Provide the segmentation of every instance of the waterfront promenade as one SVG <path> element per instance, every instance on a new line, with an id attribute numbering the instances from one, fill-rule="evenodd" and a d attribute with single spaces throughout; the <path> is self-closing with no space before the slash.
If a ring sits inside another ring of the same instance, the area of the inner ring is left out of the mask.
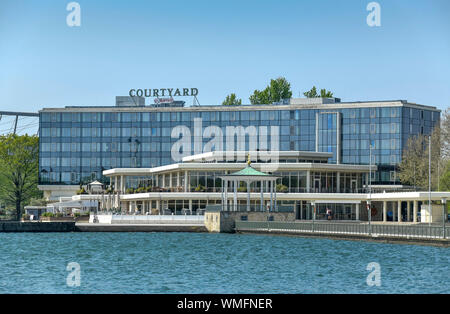
<path id="1" fill-rule="evenodd" d="M 258 221 L 236 221 L 235 226 L 235 232 L 242 233 L 255 233 L 276 234 L 293 235 L 309 237 L 322 237 L 353 240 L 361 240 L 383 242 L 396 242 L 412 244 L 421 244 L 434 245 L 450 247 L 450 224 L 431 224 L 375 222 L 370 223 L 364 222 L 340 222 L 312 221 L 302 222 L 298 221 L 294 222 Z"/>

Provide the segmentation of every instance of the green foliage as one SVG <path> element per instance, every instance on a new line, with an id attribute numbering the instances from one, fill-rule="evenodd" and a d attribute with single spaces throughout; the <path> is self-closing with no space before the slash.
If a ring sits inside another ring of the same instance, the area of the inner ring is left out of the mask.
<path id="1" fill-rule="evenodd" d="M 30 215 L 29 215 L 25 213 L 23 214 L 22 215 L 22 219 L 26 221 L 26 220 L 30 220 Z"/>
<path id="2" fill-rule="evenodd" d="M 29 203 L 30 206 L 46 206 L 47 202 L 48 201 L 44 198 L 32 198 Z"/>
<path id="3" fill-rule="evenodd" d="M 79 189 L 76 193 L 78 194 L 76 195 L 83 195 L 88 194 L 84 188 Z"/>
<path id="4" fill-rule="evenodd" d="M 276 186 L 276 190 L 277 192 L 286 193 L 288 191 L 288 187 L 285 185 L 281 184 L 277 184 Z"/>
<path id="5" fill-rule="evenodd" d="M 320 90 L 320 94 L 317 93 L 317 89 L 314 85 L 311 89 L 311 90 L 304 92 L 304 96 L 308 98 L 331 98 L 333 97 L 333 93 L 330 91 L 325 90 L 327 89 L 322 89 Z"/>
<path id="6" fill-rule="evenodd" d="M 132 188 L 127 188 L 125 192 L 127 194 L 134 194 L 135 192 L 136 191 Z"/>
<path id="7" fill-rule="evenodd" d="M 240 192 L 247 192 L 247 187 L 245 186 L 241 186 L 239 187 L 238 187 L 237 191 Z"/>
<path id="8" fill-rule="evenodd" d="M 270 85 L 265 88 L 265 89 L 261 91 L 257 90 L 254 91 L 253 95 L 250 96 L 250 100 L 251 104 L 271 104 L 275 102 L 278 102 L 284 99 L 288 99 L 292 97 L 292 92 L 290 88 L 290 83 L 283 77 L 278 77 L 280 78 L 270 80 Z"/>
<path id="9" fill-rule="evenodd" d="M 417 135 L 408 139 L 406 147 L 403 153 L 402 160 L 399 166 L 399 176 L 400 180 L 403 184 L 413 186 L 424 190 L 428 189 L 429 183 L 429 141 L 428 136 L 422 135 Z M 439 178 L 442 173 L 444 159 L 442 157 L 441 150 L 440 129 L 438 125 L 433 131 L 431 137 L 431 190 L 438 190 Z"/>
<path id="10" fill-rule="evenodd" d="M 43 217 L 52 217 L 56 216 L 52 213 L 50 212 L 46 212 L 41 215 Z"/>
<path id="11" fill-rule="evenodd" d="M 223 101 L 222 105 L 240 105 L 242 104 L 242 100 L 237 98 L 237 96 L 233 93 L 229 95 L 228 95 L 224 101 Z"/>
<path id="12" fill-rule="evenodd" d="M 450 161 L 448 161 L 445 168 L 443 173 L 440 178 L 439 187 L 440 191 L 450 191 Z"/>
<path id="13" fill-rule="evenodd" d="M 195 189 L 195 192 L 203 192 L 205 191 L 205 187 L 203 185 L 199 184 Z"/>
<path id="14" fill-rule="evenodd" d="M 42 193 L 37 189 L 38 179 L 38 156 L 39 140 L 37 136 L 22 135 L 22 136 L 12 134 L 4 136 L 0 136 L 0 199 L 3 199 L 7 204 L 15 207 L 16 220 L 20 219 L 23 207 L 33 198 L 38 198 L 42 197 Z"/>

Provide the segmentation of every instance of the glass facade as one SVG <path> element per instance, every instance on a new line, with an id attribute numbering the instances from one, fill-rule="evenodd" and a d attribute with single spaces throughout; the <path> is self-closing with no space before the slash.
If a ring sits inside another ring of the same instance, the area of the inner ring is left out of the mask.
<path id="1" fill-rule="evenodd" d="M 433 127 L 439 120 L 439 112 L 433 109 L 420 109 L 416 106 L 374 107 L 367 107 L 355 105 L 350 108 L 318 109 L 300 109 L 296 106 L 289 110 L 284 106 L 265 106 L 268 110 L 252 110 L 252 106 L 238 106 L 232 111 L 222 106 L 200 108 L 175 108 L 161 112 L 149 107 L 133 108 L 121 108 L 120 113 L 117 107 L 103 108 L 94 113 L 92 107 L 53 109 L 40 111 L 40 184 L 61 184 L 76 185 L 89 182 L 95 179 L 108 182 L 102 175 L 103 170 L 114 168 L 129 168 L 152 167 L 174 163 L 171 152 L 174 143 L 178 141 L 180 137 L 172 138 L 172 132 L 175 127 L 186 126 L 191 132 L 191 156 L 196 150 L 195 144 L 201 143 L 201 148 L 211 141 L 211 137 L 199 136 L 194 129 L 194 119 L 201 119 L 202 131 L 211 126 L 216 126 L 225 131 L 227 127 L 255 127 L 257 134 L 245 134 L 245 140 L 241 141 L 233 136 L 233 150 L 270 149 L 284 151 L 290 150 L 332 152 L 333 156 L 328 162 L 350 164 L 369 164 L 369 144 L 372 143 L 372 163 L 378 165 L 379 171 L 373 174 L 373 184 L 391 184 L 396 182 L 397 178 L 395 171 L 408 138 L 416 134 L 430 134 Z M 270 138 L 271 126 L 279 127 L 279 142 L 275 146 Z M 268 127 L 268 144 L 261 144 L 264 134 L 260 132 L 260 127 Z M 223 150 L 231 148 L 224 133 Z M 300 188 L 301 176 L 296 176 L 293 183 Z M 324 178 L 330 181 L 330 188 L 334 187 L 337 178 Z M 219 150 L 219 147 L 211 146 L 211 150 Z"/>

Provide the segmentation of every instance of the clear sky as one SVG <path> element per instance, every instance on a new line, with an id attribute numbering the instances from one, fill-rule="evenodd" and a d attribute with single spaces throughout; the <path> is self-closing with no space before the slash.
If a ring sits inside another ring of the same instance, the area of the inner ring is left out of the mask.
<path id="1" fill-rule="evenodd" d="M 368 0 L 317 0 L 313 1 L 285 0 L 219 0 L 109 1 L 79 0 L 81 8 L 81 27 L 69 27 L 66 23 L 68 1 L 62 0 L 18 1 L 0 0 L 0 110 L 36 111 L 44 107 L 62 107 L 68 105 L 114 105 L 115 95 L 127 95 L 131 88 L 197 87 L 201 104 L 220 104 L 227 94 L 234 92 L 246 103 L 253 90 L 264 88 L 272 78 L 283 76 L 290 82 L 295 97 L 314 86 L 330 90 L 344 101 L 403 99 L 444 109 L 450 106 L 450 0 L 391 0 L 377 1 L 381 7 L 381 27 L 369 27 L 366 22 Z"/>

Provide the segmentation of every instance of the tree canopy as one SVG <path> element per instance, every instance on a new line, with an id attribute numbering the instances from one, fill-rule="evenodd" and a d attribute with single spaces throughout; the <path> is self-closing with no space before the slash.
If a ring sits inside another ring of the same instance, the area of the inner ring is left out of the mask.
<path id="1" fill-rule="evenodd" d="M 399 177 L 402 183 L 423 189 L 428 189 L 429 183 L 429 139 L 427 135 L 419 134 L 408 139 L 406 146 L 403 152 L 402 160 L 399 166 Z M 431 190 L 442 190 L 446 191 L 450 190 L 450 153 L 449 149 L 450 119 L 449 109 L 447 109 L 440 124 L 436 125 L 431 135 Z"/>
<path id="2" fill-rule="evenodd" d="M 320 94 L 317 93 L 317 89 L 314 85 L 310 90 L 303 93 L 305 97 L 310 98 L 331 98 L 333 97 L 333 93 L 330 91 L 325 90 L 327 89 L 322 89 L 320 90 Z"/>
<path id="3" fill-rule="evenodd" d="M 284 99 L 288 99 L 292 97 L 292 92 L 290 87 L 290 83 L 283 77 L 279 77 L 279 78 L 271 80 L 269 85 L 265 89 L 261 91 L 256 89 L 249 99 L 252 104 L 271 104 L 275 102 L 278 102 Z"/>
<path id="4" fill-rule="evenodd" d="M 240 105 L 242 104 L 242 100 L 237 98 L 236 94 L 232 93 L 230 95 L 226 96 L 226 98 L 222 103 L 222 105 Z"/>
<path id="5" fill-rule="evenodd" d="M 38 180 L 38 156 L 39 140 L 37 136 L 22 135 L 22 136 L 12 134 L 4 136 L 0 136 L 0 196 L 7 204 L 15 207 L 17 220 L 21 219 L 21 213 L 23 206 L 27 204 L 33 197 L 39 197 L 41 194 L 37 188 Z"/>

